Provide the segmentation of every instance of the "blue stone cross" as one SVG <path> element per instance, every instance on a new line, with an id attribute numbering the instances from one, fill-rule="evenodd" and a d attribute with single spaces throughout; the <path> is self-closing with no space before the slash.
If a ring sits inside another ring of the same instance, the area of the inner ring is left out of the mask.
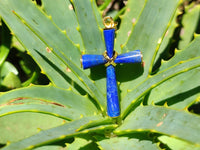
<path id="1" fill-rule="evenodd" d="M 103 64 L 106 66 L 107 78 L 107 112 L 108 116 L 113 117 L 118 117 L 120 114 L 120 108 L 118 94 L 117 88 L 117 84 L 115 72 L 115 66 L 119 63 L 142 63 L 142 55 L 140 51 L 140 50 L 131 51 L 123 54 L 118 55 L 114 50 L 115 27 L 115 23 L 111 17 L 106 17 L 105 16 L 104 21 L 105 28 L 103 32 L 104 34 L 104 38 L 107 52 L 106 50 L 102 55 L 86 54 L 82 55 L 82 63 L 83 69 L 85 69 L 93 67 L 98 65 Z"/>

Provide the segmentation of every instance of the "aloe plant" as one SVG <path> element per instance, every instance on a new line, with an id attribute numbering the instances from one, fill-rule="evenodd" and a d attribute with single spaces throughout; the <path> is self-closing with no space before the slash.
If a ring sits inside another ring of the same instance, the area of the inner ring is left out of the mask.
<path id="1" fill-rule="evenodd" d="M 2 20 L 0 20 L 0 31 L 1 38 L 0 45 L 0 89 L 1 91 L 5 91 L 16 88 L 20 87 L 24 87 L 30 84 L 31 83 L 36 83 L 40 81 L 38 80 L 37 82 L 37 79 L 42 76 L 41 75 L 39 69 L 39 68 L 29 55 L 25 54 L 25 49 L 21 46 L 17 39 L 13 36 L 11 34 L 8 28 Z M 21 82 L 20 77 L 20 75 L 21 77 L 23 73 L 23 78 Z"/>
<path id="2" fill-rule="evenodd" d="M 50 1 L 42 0 L 42 5 L 38 6 L 35 1 L 21 0 L 0 0 L 0 15 L 13 34 L 33 58 L 40 67 L 42 73 L 50 79 L 50 85 L 32 85 L 1 93 L 0 98 L 0 142 L 3 150 L 12 150 L 33 149 L 38 150 L 53 149 L 149 149 L 200 149 L 200 116 L 187 110 L 199 101 L 200 49 L 200 36 L 195 34 L 199 17 L 200 6 L 192 3 L 186 9 L 181 21 L 182 25 L 182 30 L 174 56 L 169 60 L 174 34 L 178 26 L 176 19 L 180 12 L 178 8 L 183 2 L 179 0 L 163 0 L 158 2 L 151 0 L 131 0 L 127 3 L 125 12 L 121 17 L 121 23 L 116 33 L 115 50 L 119 53 L 139 49 L 143 52 L 144 68 L 136 64 L 116 66 L 121 109 L 121 116 L 117 118 L 111 118 L 106 115 L 106 90 L 105 67 L 101 66 L 90 70 L 82 70 L 80 63 L 80 54 L 101 54 L 105 51 L 105 47 L 102 30 L 103 26 L 100 9 L 105 8 L 110 1 L 106 1 L 102 7 L 98 8 L 94 0 L 75 0 L 71 1 L 65 0 Z M 195 24 L 191 23 L 193 17 Z"/>

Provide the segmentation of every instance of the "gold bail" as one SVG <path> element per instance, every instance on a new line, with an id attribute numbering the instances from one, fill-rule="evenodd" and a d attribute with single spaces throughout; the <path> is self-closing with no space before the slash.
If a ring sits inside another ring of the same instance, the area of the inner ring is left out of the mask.
<path id="1" fill-rule="evenodd" d="M 108 16 L 106 17 L 104 17 L 103 23 L 106 29 L 108 29 L 115 28 L 117 24 L 118 23 L 115 23 L 112 17 Z"/>

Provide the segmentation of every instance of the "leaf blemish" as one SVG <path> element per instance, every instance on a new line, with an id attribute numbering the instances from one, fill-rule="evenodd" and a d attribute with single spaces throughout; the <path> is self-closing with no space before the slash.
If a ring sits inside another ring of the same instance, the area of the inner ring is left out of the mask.
<path id="1" fill-rule="evenodd" d="M 51 104 L 63 107 L 66 107 L 63 105 L 55 102 L 51 102 Z"/>
<path id="2" fill-rule="evenodd" d="M 71 71 L 67 66 L 66 70 L 67 72 L 71 72 Z"/>
<path id="3" fill-rule="evenodd" d="M 165 112 L 162 117 L 163 120 L 167 115 Z"/>
<path id="4" fill-rule="evenodd" d="M 51 52 L 50 48 L 46 47 L 46 51 L 49 53 L 51 53 Z"/>
<path id="5" fill-rule="evenodd" d="M 181 36 L 184 35 L 184 29 L 182 27 L 180 33 Z"/>
<path id="6" fill-rule="evenodd" d="M 10 101 L 4 104 L 1 104 L 0 107 L 3 106 L 9 105 L 13 105 L 24 104 L 22 103 L 16 103 L 18 104 L 13 103 L 13 102 L 26 99 L 27 98 L 22 97 L 18 97 L 18 98 L 10 100 Z"/>
<path id="7" fill-rule="evenodd" d="M 73 7 L 71 3 L 68 7 L 70 9 L 68 10 L 73 10 Z"/>
<path id="8" fill-rule="evenodd" d="M 142 65 L 143 68 L 145 66 L 145 62 L 143 60 Z"/>
<path id="9" fill-rule="evenodd" d="M 128 38 L 130 36 L 131 32 L 132 31 L 128 31 L 127 35 L 128 33 Z"/>
<path id="10" fill-rule="evenodd" d="M 37 25 L 39 25 L 37 21 L 34 19 L 31 20 Z"/>
<path id="11" fill-rule="evenodd" d="M 136 20 L 136 18 L 133 18 L 132 21 L 133 24 L 135 24 Z"/>
<path id="12" fill-rule="evenodd" d="M 162 122 L 164 121 L 160 122 L 156 125 L 158 127 L 162 125 L 164 123 Z"/>
<path id="13" fill-rule="evenodd" d="M 168 29 L 165 34 L 165 37 L 168 35 L 169 31 Z"/>

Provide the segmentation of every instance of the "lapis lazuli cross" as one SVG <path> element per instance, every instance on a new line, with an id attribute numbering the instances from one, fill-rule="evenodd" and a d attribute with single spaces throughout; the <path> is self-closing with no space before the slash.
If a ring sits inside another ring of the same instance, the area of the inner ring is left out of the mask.
<path id="1" fill-rule="evenodd" d="M 106 17 L 105 16 L 104 21 L 105 28 L 103 32 L 104 34 L 104 38 L 107 52 L 106 50 L 102 55 L 86 54 L 82 55 L 82 63 L 83 69 L 85 69 L 93 67 L 98 65 L 103 64 L 106 66 L 107 80 L 107 112 L 108 116 L 113 117 L 118 117 L 120 114 L 120 108 L 118 94 L 117 88 L 117 84 L 115 72 L 115 66 L 119 63 L 142 63 L 142 55 L 140 51 L 140 50 L 131 51 L 123 54 L 118 55 L 114 50 L 115 27 L 115 23 L 111 17 Z"/>

